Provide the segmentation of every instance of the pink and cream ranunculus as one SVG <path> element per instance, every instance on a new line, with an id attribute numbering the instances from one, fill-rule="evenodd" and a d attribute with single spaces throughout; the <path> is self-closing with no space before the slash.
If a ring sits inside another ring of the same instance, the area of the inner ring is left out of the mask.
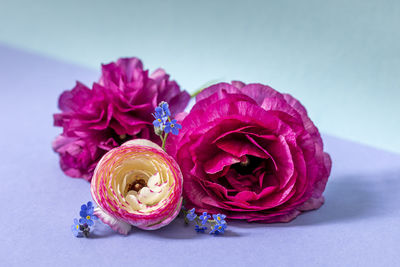
<path id="1" fill-rule="evenodd" d="M 91 183 L 91 194 L 98 206 L 95 210 L 95 214 L 105 223 L 109 225 L 112 229 L 122 234 L 127 234 L 133 226 L 147 230 L 152 230 L 160 228 L 170 223 L 179 213 L 182 202 L 182 175 L 179 167 L 174 159 L 153 142 L 142 139 L 136 139 L 125 143 L 121 146 L 113 149 L 106 153 L 99 162 L 95 170 Z"/>
<path id="2" fill-rule="evenodd" d="M 323 151 L 323 143 L 319 132 L 307 114 L 306 110 L 299 101 L 288 94 L 282 94 L 268 86 L 260 84 L 244 84 L 240 82 L 216 84 L 202 91 L 196 98 L 196 103 L 190 112 L 182 121 L 182 130 L 175 142 L 176 146 L 169 146 L 169 151 L 173 154 L 181 168 L 184 178 L 184 195 L 186 208 L 196 208 L 197 212 L 221 213 L 226 214 L 227 218 L 261 222 L 286 222 L 291 220 L 303 211 L 319 208 L 324 202 L 323 194 L 331 169 L 331 160 L 329 155 Z"/>

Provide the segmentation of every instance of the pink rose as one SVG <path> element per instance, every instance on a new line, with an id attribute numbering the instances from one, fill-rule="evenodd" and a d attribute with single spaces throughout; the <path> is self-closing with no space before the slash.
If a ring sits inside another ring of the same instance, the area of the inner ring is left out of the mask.
<path id="1" fill-rule="evenodd" d="M 250 84 L 246 85 L 241 82 L 215 84 L 202 91 L 196 98 L 196 103 L 190 112 L 182 121 L 182 130 L 175 142 L 177 147 L 169 146 L 169 150 L 175 157 L 181 168 L 184 178 L 184 195 L 186 208 L 196 208 L 197 212 L 224 213 L 228 218 L 262 222 L 286 222 L 292 220 L 302 211 L 320 208 L 324 201 L 323 194 L 331 169 L 331 160 L 329 155 L 323 151 L 323 142 L 317 129 L 298 100 L 287 94 L 281 94 L 270 87 L 260 84 Z"/>

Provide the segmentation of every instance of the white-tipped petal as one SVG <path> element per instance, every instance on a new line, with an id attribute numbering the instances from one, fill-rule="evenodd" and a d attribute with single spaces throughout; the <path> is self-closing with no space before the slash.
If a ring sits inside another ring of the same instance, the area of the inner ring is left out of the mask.
<path id="1" fill-rule="evenodd" d="M 98 207 L 94 209 L 94 214 L 101 219 L 102 222 L 108 225 L 115 231 L 121 234 L 126 235 L 128 234 L 132 227 L 130 224 L 116 218 L 103 211 L 101 208 Z"/>
<path id="2" fill-rule="evenodd" d="M 147 184 L 148 187 L 152 189 L 158 185 L 162 184 L 161 183 L 160 174 L 157 172 L 156 174 L 151 176 L 148 181 Z"/>
<path id="3" fill-rule="evenodd" d="M 133 191 L 129 191 L 125 198 L 126 198 L 127 202 L 129 203 L 132 210 L 138 210 L 142 208 L 143 208 L 143 204 L 139 203 L 138 199 L 138 195 L 137 192 L 132 190 Z"/>
<path id="4" fill-rule="evenodd" d="M 153 142 L 149 140 L 145 139 L 135 139 L 126 142 L 122 144 L 122 146 L 131 145 L 135 145 L 146 146 L 150 147 L 163 151 L 163 149 L 159 146 Z"/>

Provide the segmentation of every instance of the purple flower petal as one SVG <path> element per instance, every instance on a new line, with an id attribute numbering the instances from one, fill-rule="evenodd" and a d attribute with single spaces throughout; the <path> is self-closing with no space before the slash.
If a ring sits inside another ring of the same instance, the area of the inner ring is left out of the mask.
<path id="1" fill-rule="evenodd" d="M 165 101 L 169 103 L 169 108 L 173 116 L 184 110 L 190 98 L 187 92 L 181 91 L 177 83 L 171 80 L 164 70 L 158 69 L 150 75 L 148 71 L 144 69 L 141 61 L 136 58 L 122 58 L 114 62 L 103 65 L 101 79 L 90 88 L 78 82 L 73 89 L 63 92 L 59 99 L 59 107 L 62 113 L 54 114 L 54 125 L 63 128 L 63 132 L 53 143 L 53 148 L 60 156 L 60 165 L 65 174 L 69 176 L 83 178 L 89 181 L 100 158 L 109 150 L 120 145 L 126 141 L 137 138 L 146 138 L 160 144 L 160 139 L 154 132 L 153 118 L 151 114 L 154 110 L 163 109 L 157 107 L 158 103 Z"/>
<path id="2" fill-rule="evenodd" d="M 246 84 L 234 81 L 232 84 L 220 83 L 205 89 L 196 97 L 196 103 L 189 114 L 181 121 L 182 129 L 173 142 L 177 145 L 169 150 L 175 157 L 180 166 L 184 176 L 184 195 L 186 202 L 185 207 L 194 208 L 199 212 L 207 212 L 217 214 L 226 214 L 226 218 L 265 222 L 284 222 L 294 219 L 301 211 L 319 208 L 323 202 L 322 194 L 330 173 L 331 163 L 329 155 L 323 151 L 323 144 L 319 133 L 299 101 L 289 95 L 280 93 L 268 86 L 260 84 Z"/>

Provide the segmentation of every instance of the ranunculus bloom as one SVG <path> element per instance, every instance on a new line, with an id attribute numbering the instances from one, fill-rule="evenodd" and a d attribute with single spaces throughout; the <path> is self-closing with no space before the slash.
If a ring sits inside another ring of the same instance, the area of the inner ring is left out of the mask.
<path id="1" fill-rule="evenodd" d="M 153 118 L 151 114 L 156 106 L 162 101 L 168 102 L 172 115 L 182 111 L 186 106 L 190 98 L 189 94 L 185 91 L 181 91 L 177 83 L 169 80 L 169 76 L 162 69 L 158 69 L 149 75 L 148 71 L 143 69 L 142 62 L 136 58 L 122 58 L 115 62 L 102 66 L 102 74 L 98 83 L 94 83 L 91 89 L 78 82 L 72 90 L 63 92 L 59 99 L 59 107 L 62 112 L 54 115 L 54 124 L 63 128 L 63 132 L 53 143 L 53 148 L 60 156 L 60 164 L 63 171 L 71 177 L 80 177 L 90 180 L 94 169 L 98 161 L 106 152 L 128 140 L 139 138 L 144 138 L 159 143 L 161 139 L 154 134 L 152 122 Z"/>
<path id="2" fill-rule="evenodd" d="M 185 207 L 189 209 L 194 207 L 198 212 L 225 213 L 228 218 L 262 222 L 286 222 L 292 220 L 302 211 L 319 208 L 323 203 L 324 199 L 322 195 L 330 173 L 331 163 L 329 155 L 323 151 L 323 143 L 317 129 L 298 100 L 287 94 L 282 94 L 267 86 L 260 84 L 244 84 L 240 82 L 233 82 L 232 84 L 222 83 L 214 85 L 202 91 L 196 98 L 196 103 L 190 112 L 182 121 L 183 128 L 176 141 L 176 147 L 170 145 L 169 150 L 175 157 L 181 168 L 184 178 L 184 189 Z"/>
<path id="3" fill-rule="evenodd" d="M 175 160 L 156 144 L 150 141 L 142 139 L 136 139 L 125 143 L 121 146 L 113 149 L 104 155 L 96 167 L 91 183 L 91 195 L 99 207 L 95 209 L 95 213 L 102 221 L 121 234 L 127 234 L 132 225 L 142 229 L 149 230 L 157 229 L 170 223 L 179 213 L 182 200 L 182 174 Z"/>

